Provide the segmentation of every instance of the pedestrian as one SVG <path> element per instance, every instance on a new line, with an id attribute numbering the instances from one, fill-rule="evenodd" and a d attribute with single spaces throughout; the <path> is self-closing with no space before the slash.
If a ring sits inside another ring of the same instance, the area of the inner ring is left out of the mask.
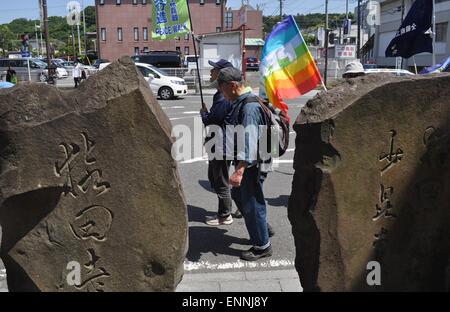
<path id="1" fill-rule="evenodd" d="M 224 153 L 224 148 L 223 131 L 220 140 L 214 140 L 219 144 L 215 144 L 212 151 L 213 155 L 210 155 L 208 165 L 208 179 L 218 198 L 218 214 L 212 217 L 207 217 L 206 224 L 213 226 L 224 225 L 228 225 L 232 223 L 233 219 L 231 214 L 232 210 L 232 201 L 230 192 L 229 177 L 229 170 L 231 161 L 226 159 Z M 224 130 L 224 126 L 225 118 L 231 110 L 231 103 L 225 99 L 223 95 L 218 89 L 217 78 L 221 69 L 234 67 L 231 63 L 221 58 L 218 62 L 208 61 L 212 68 L 210 71 L 210 76 L 211 86 L 217 90 L 213 97 L 213 102 L 209 112 L 205 107 L 200 110 L 202 121 L 205 127 L 214 125 L 219 127 Z M 214 133 L 207 135 L 205 140 L 205 144 L 213 138 L 212 134 L 217 135 Z M 214 158 L 219 154 L 219 159 Z"/>
<path id="2" fill-rule="evenodd" d="M 80 83 L 81 79 L 81 67 L 79 62 L 77 61 L 75 61 L 74 67 L 72 72 L 73 80 L 74 78 L 75 88 L 77 88 Z"/>
<path id="3" fill-rule="evenodd" d="M 9 83 L 17 84 L 17 75 L 16 71 L 9 66 L 8 65 L 8 69 L 6 73 L 6 82 L 11 82 Z"/>
<path id="4" fill-rule="evenodd" d="M 243 216 L 252 246 L 249 250 L 245 251 L 241 254 L 241 259 L 248 261 L 254 261 L 264 257 L 272 256 L 272 249 L 268 231 L 267 216 L 267 210 L 263 190 L 263 183 L 271 169 L 271 162 L 262 162 L 258 156 L 258 141 L 262 134 L 261 126 L 267 125 L 265 114 L 259 103 L 252 100 L 245 100 L 249 97 L 254 98 L 252 92 L 246 92 L 242 72 L 235 68 L 225 68 L 220 71 L 218 78 L 219 89 L 223 94 L 225 98 L 232 102 L 232 109 L 226 121 L 226 137 L 227 143 L 226 147 L 227 159 L 232 154 L 234 161 L 235 171 L 230 177 L 230 183 L 232 187 L 231 195 Z M 244 137 L 240 138 L 243 142 L 243 149 L 239 149 L 237 142 L 233 142 L 233 148 L 229 143 L 230 139 L 236 140 L 235 135 L 230 135 L 229 130 L 238 126 L 243 126 L 245 130 Z"/>
<path id="5" fill-rule="evenodd" d="M 342 77 L 347 79 L 354 78 L 365 75 L 365 73 L 363 65 L 358 61 L 353 61 L 355 62 L 350 62 L 350 63 L 346 65 L 344 75 L 343 73 Z"/>

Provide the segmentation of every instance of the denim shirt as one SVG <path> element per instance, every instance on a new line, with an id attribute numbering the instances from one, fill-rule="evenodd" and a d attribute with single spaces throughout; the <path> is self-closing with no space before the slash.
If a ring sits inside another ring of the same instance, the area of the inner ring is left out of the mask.
<path id="1" fill-rule="evenodd" d="M 252 92 L 246 92 L 238 97 L 232 104 L 232 109 L 231 111 L 225 120 L 225 124 L 235 126 L 241 125 L 244 127 L 246 135 L 245 134 L 244 148 L 238 150 L 236 159 L 240 161 L 244 161 L 248 163 L 248 167 L 259 166 L 262 172 L 269 172 L 272 168 L 271 164 L 273 159 L 263 162 L 258 159 L 258 150 L 259 146 L 258 141 L 262 133 L 261 126 L 267 125 L 263 110 L 258 102 L 249 102 L 244 105 L 242 101 L 249 96 L 253 96 Z M 230 131 L 227 127 L 226 131 L 227 149 L 227 154 L 230 150 L 229 146 L 234 146 L 231 139 L 235 136 L 230 134 Z"/>

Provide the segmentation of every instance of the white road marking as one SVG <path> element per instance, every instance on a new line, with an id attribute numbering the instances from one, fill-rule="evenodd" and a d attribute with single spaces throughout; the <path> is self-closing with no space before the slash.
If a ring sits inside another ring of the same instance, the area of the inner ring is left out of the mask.
<path id="1" fill-rule="evenodd" d="M 205 161 L 209 160 L 207 159 L 207 155 L 203 155 L 202 157 L 199 157 L 183 161 L 179 162 L 181 164 L 189 164 L 197 162 Z"/>
<path id="2" fill-rule="evenodd" d="M 169 118 L 170 121 L 185 119 L 194 118 L 197 116 L 189 116 L 187 117 L 181 117 Z"/>
<path id="3" fill-rule="evenodd" d="M 186 111 L 188 112 L 183 112 L 183 114 L 199 114 L 199 111 Z"/>
<path id="4" fill-rule="evenodd" d="M 256 262 L 249 262 L 238 260 L 236 262 L 220 263 L 211 263 L 207 261 L 192 262 L 188 261 L 184 261 L 184 271 L 209 270 L 226 270 L 231 269 L 254 268 L 266 268 L 293 267 L 295 262 L 288 260 L 282 259 L 276 260 L 272 259 L 264 261 Z"/>
<path id="5" fill-rule="evenodd" d="M 169 106 L 165 107 L 161 107 L 164 109 L 182 109 L 186 107 L 184 106 Z"/>
<path id="6" fill-rule="evenodd" d="M 291 160 L 274 160 L 273 164 L 274 163 L 275 164 L 292 164 L 293 162 L 292 158 Z"/>

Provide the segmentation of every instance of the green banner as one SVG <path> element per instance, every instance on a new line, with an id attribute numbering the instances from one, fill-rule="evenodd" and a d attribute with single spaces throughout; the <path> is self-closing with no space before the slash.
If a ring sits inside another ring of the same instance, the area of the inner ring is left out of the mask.
<path id="1" fill-rule="evenodd" d="M 190 32 L 191 27 L 189 18 L 189 14 L 187 0 L 152 0 L 152 39 L 158 40 L 175 39 L 175 38 Z"/>

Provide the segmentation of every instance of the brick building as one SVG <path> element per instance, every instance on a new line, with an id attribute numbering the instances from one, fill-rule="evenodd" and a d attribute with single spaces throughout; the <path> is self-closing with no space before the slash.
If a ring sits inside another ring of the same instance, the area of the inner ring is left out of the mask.
<path id="1" fill-rule="evenodd" d="M 152 17 L 152 0 L 96 0 L 97 32 L 97 44 L 99 58 L 114 60 L 124 55 L 134 55 L 153 50 L 167 50 L 171 51 L 178 50 L 185 55 L 194 53 L 191 36 L 187 35 L 174 40 L 153 41 L 151 37 Z M 200 34 L 233 30 L 239 26 L 238 10 L 226 9 L 226 0 L 190 0 L 189 5 L 192 17 L 192 21 L 195 33 Z M 248 38 L 262 38 L 262 12 L 250 8 L 248 12 L 247 25 L 248 30 L 246 36 Z M 249 51 L 253 49 L 249 46 Z"/>

